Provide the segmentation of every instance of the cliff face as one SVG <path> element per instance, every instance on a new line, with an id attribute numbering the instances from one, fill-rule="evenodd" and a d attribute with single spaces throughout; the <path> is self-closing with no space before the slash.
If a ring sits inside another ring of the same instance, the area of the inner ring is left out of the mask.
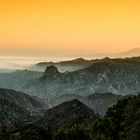
<path id="1" fill-rule="evenodd" d="M 43 74 L 43 78 L 49 79 L 52 80 L 58 78 L 61 73 L 58 71 L 57 67 L 56 67 L 52 65 L 47 67 L 46 68 Z"/>

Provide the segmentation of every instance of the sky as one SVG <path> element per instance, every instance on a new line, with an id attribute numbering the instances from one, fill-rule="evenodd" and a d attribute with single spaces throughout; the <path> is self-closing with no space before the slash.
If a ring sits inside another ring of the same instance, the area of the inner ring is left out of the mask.
<path id="1" fill-rule="evenodd" d="M 25 56 L 55 56 L 78 55 L 85 55 L 97 53 L 116 53 L 126 51 L 136 47 L 140 47 L 140 0 L 0 0 L 0 55 Z"/>

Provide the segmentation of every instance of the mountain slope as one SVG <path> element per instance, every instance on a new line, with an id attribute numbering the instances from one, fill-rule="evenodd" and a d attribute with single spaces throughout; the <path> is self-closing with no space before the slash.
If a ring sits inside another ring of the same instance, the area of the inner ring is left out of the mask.
<path id="1" fill-rule="evenodd" d="M 140 95 L 136 96 L 130 96 L 127 98 L 118 101 L 117 104 L 110 108 L 108 110 L 106 114 L 103 118 L 97 118 L 92 120 L 90 124 L 91 125 L 83 126 L 81 122 L 79 125 L 70 126 L 70 127 L 63 128 L 60 126 L 57 130 L 53 131 L 51 131 L 51 129 L 48 130 L 50 131 L 45 131 L 48 129 L 43 129 L 41 126 L 41 128 L 36 125 L 29 125 L 23 129 L 22 130 L 20 134 L 20 136 L 21 140 L 32 140 L 41 138 L 41 140 L 45 140 L 45 138 L 51 140 L 101 140 L 139 140 L 140 132 L 139 130 L 140 126 Z M 59 113 L 63 114 L 63 110 Z M 43 122 L 46 123 L 46 121 Z"/>
<path id="2" fill-rule="evenodd" d="M 18 127 L 24 124 L 29 121 L 31 121 L 31 117 L 32 118 L 30 114 L 30 112 L 29 112 L 23 108 L 22 108 L 18 106 L 14 103 L 12 103 L 6 100 L 7 99 L 1 99 L 0 97 L 0 123 L 5 124 L 8 126 L 9 125 L 10 125 Z"/>
<path id="3" fill-rule="evenodd" d="M 131 60 L 125 59 L 111 59 L 107 58 L 95 62 L 89 67 L 77 71 L 61 73 L 57 70 L 57 73 L 52 73 L 53 77 L 52 75 L 49 79 L 49 76 L 44 76 L 41 78 L 37 80 L 31 82 L 24 86 L 25 92 L 27 89 L 27 92 L 32 93 L 42 93 L 43 95 L 50 96 L 58 96 L 66 94 L 77 94 L 83 96 L 87 96 L 92 94 L 96 92 L 99 93 L 112 92 L 112 93 L 124 95 L 132 93 L 138 93 L 140 90 L 140 62 L 132 59 Z M 45 71 L 45 75 L 47 75 L 47 71 Z"/>
<path id="4" fill-rule="evenodd" d="M 97 114 L 104 116 L 106 112 L 109 107 L 111 107 L 116 104 L 118 100 L 125 98 L 125 96 L 117 95 L 110 93 L 105 93 L 101 94 L 99 93 L 95 93 L 86 97 L 81 96 L 74 94 L 73 95 L 69 94 L 70 95 L 66 94 L 61 96 L 55 98 L 55 97 L 50 100 L 50 103 L 52 106 L 57 105 L 61 103 L 75 99 L 77 99 L 82 102 L 89 107 L 93 109 L 95 113 L 99 113 Z"/>
<path id="5" fill-rule="evenodd" d="M 30 96 L 24 93 L 15 91 L 13 90 L 5 89 L 1 89 L 0 87 L 0 99 L 5 99 L 9 102 L 13 103 L 22 108 L 23 108 L 28 111 L 33 112 L 31 111 L 41 109 L 40 111 L 44 109 L 45 111 L 48 107 L 47 104 L 44 103 L 38 100 L 37 99 Z"/>
<path id="6" fill-rule="evenodd" d="M 43 72 L 45 73 L 26 70 L 22 71 L 14 71 L 16 72 L 6 74 L 2 73 L 0 75 L 0 87 L 3 88 L 15 89 L 16 90 L 23 91 L 29 94 L 38 96 L 38 97 L 42 98 L 42 97 L 49 100 L 50 95 L 51 96 L 58 96 L 66 94 L 78 94 L 84 96 L 90 95 L 96 92 L 100 93 L 111 92 L 117 94 L 122 94 L 122 95 L 139 92 L 140 88 L 140 73 L 139 75 L 140 69 L 140 57 L 132 57 L 134 58 L 116 59 L 112 59 L 108 58 L 92 60 L 92 64 L 89 60 L 88 64 L 90 62 L 89 66 L 83 69 L 77 71 L 61 73 L 58 69 L 53 68 L 58 72 L 54 74 L 50 70 L 49 74 L 47 71 Z M 79 61 L 84 61 L 80 59 L 76 60 Z M 42 76 L 44 75 L 49 75 L 47 76 Z M 48 78 L 49 76 L 50 74 L 50 78 Z"/>
<path id="7" fill-rule="evenodd" d="M 28 82 L 33 81 L 33 80 L 38 78 L 41 77 L 42 73 L 40 72 L 31 71 L 27 70 L 17 70 L 17 71 L 10 73 L 0 73 L 0 88 L 6 88 L 11 89 L 20 90 L 22 86 L 26 84 Z"/>
<path id="8" fill-rule="evenodd" d="M 47 105 L 31 97 L 30 96 L 23 93 L 12 90 L 6 89 L 0 89 L 0 123 L 10 124 L 18 126 L 26 122 L 31 121 L 32 118 L 35 117 L 42 116 L 47 109 Z"/>
<path id="9" fill-rule="evenodd" d="M 116 105 L 115 105 L 111 108 L 109 108 L 106 114 L 103 119 L 99 119 L 95 124 L 93 129 L 94 135 L 94 139 L 102 139 L 100 138 L 104 137 L 104 139 L 123 140 L 139 140 L 140 132 L 139 133 L 140 123 L 140 95 L 136 96 L 132 96 L 118 101 Z"/>
<path id="10" fill-rule="evenodd" d="M 64 103 L 52 108 L 53 109 L 49 109 L 42 118 L 32 124 L 34 125 L 43 128 L 47 130 L 51 128 L 51 129 L 55 129 L 61 127 L 68 127 L 78 123 L 86 121 L 92 119 L 96 120 L 96 117 L 93 110 L 89 108 L 85 105 L 79 101 L 75 99 L 74 100 L 67 102 Z"/>

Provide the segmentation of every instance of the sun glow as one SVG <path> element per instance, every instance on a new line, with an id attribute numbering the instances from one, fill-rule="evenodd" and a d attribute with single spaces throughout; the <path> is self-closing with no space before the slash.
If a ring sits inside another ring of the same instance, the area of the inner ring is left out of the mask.
<path id="1" fill-rule="evenodd" d="M 107 1 L 101 0 L 19 0 L 0 0 L 0 55 L 21 55 L 44 56 L 48 55 L 52 56 L 61 55 L 59 56 L 68 55 L 74 55 L 98 53 L 102 53 L 106 52 L 109 53 L 120 52 L 125 51 L 131 48 L 140 46 L 140 1 L 136 0 L 105 0 Z"/>

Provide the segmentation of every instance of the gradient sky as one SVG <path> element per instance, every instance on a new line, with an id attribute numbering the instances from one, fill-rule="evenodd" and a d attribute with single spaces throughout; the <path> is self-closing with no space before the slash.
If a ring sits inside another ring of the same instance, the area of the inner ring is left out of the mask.
<path id="1" fill-rule="evenodd" d="M 73 55 L 101 53 L 110 53 L 121 52 L 126 51 L 132 48 L 140 47 L 140 0 L 0 0 L 0 55 L 17 55 L 46 56 Z"/>

